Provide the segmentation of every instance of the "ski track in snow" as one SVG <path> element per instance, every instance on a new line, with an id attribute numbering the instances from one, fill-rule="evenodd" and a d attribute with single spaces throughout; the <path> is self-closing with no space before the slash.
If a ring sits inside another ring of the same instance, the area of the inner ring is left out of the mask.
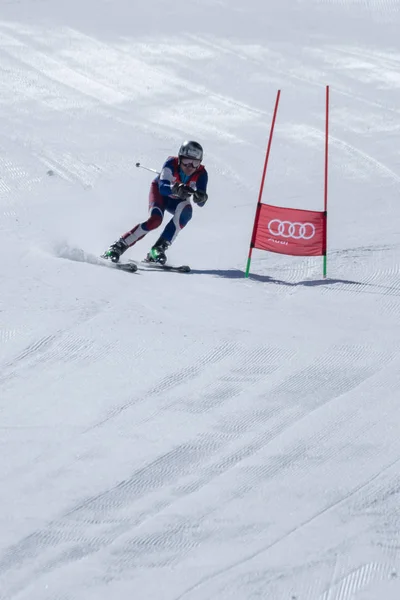
<path id="1" fill-rule="evenodd" d="M 62 519 L 49 524 L 44 531 L 39 531 L 9 550 L 0 562 L 2 572 L 29 564 L 34 574 L 50 572 L 64 565 L 102 551 L 121 538 L 130 549 L 127 555 L 124 550 L 122 556 L 129 556 L 133 549 L 132 544 L 139 549 L 144 561 L 147 552 L 171 555 L 166 564 L 183 557 L 200 543 L 197 537 L 191 542 L 193 524 L 189 529 L 183 524 L 164 535 L 174 538 L 173 546 L 151 537 L 141 542 L 130 541 L 129 532 L 170 509 L 174 501 L 179 503 L 213 483 L 214 479 L 225 476 L 268 448 L 268 444 L 288 430 L 312 411 L 320 409 L 323 403 L 336 399 L 358 385 L 354 375 L 354 365 L 358 357 L 360 364 L 365 364 L 365 348 L 337 348 L 334 354 L 323 357 L 320 364 L 313 365 L 268 392 L 265 388 L 265 376 L 273 374 L 273 364 L 268 361 L 270 372 L 265 372 L 265 358 L 275 356 L 275 368 L 279 370 L 283 357 L 280 352 L 255 352 L 255 356 L 248 356 L 248 364 L 240 362 L 242 369 L 227 381 L 245 378 L 246 403 L 230 424 L 224 415 L 221 425 L 221 432 L 213 436 L 206 431 L 196 440 L 191 440 L 168 451 L 109 490 L 68 511 Z M 229 503 L 257 488 L 260 481 L 270 481 L 276 479 L 280 473 L 292 468 L 304 459 L 305 446 L 303 441 L 285 454 L 285 459 L 271 464 L 270 468 L 244 470 L 244 481 L 238 486 L 238 477 L 231 478 L 231 493 L 225 484 L 222 489 Z M 177 382 L 181 385 L 185 384 L 185 378 L 171 376 L 150 391 L 148 402 L 154 411 L 151 416 L 146 412 L 144 421 L 134 418 L 136 425 L 154 424 L 163 410 L 183 411 L 182 400 L 171 402 Z M 221 405 L 221 394 L 212 395 L 203 387 L 199 399 L 195 398 L 195 384 L 192 380 L 190 388 L 196 415 L 200 412 L 219 409 Z M 312 452 L 312 448 L 319 448 L 319 461 L 326 465 L 335 465 L 334 457 L 343 450 L 337 446 L 321 455 L 325 433 L 322 438 L 317 434 L 307 440 L 307 453 Z M 102 535 L 92 535 L 87 539 L 87 529 L 109 521 L 109 515 L 129 508 L 129 516 L 114 518 Z M 387 363 L 388 356 L 371 354 L 371 370 L 360 369 L 360 383 L 376 373 L 376 365 Z M 347 381 L 345 376 L 341 385 L 337 376 L 332 375 L 335 363 L 335 355 L 339 365 L 347 361 L 353 365 L 352 374 Z M 249 404 L 255 406 L 249 411 L 248 385 L 254 368 L 253 386 L 258 384 L 261 377 L 263 392 Z M 285 418 L 279 418 L 282 397 L 294 397 L 298 406 Z M 162 489 L 171 487 L 170 500 L 160 500 L 157 495 L 153 506 L 150 499 Z M 147 510 L 134 516 L 133 506 L 146 498 Z M 129 559 L 126 565 L 119 550 L 117 556 L 119 573 L 130 565 Z M 225 399 L 230 402 L 241 393 L 237 383 Z M 155 412 L 156 401 L 150 399 L 158 394 L 163 390 L 163 398 L 159 410 Z M 306 523 L 299 525 L 272 544 L 278 543 L 310 522 L 311 518 Z M 268 406 L 263 409 L 259 405 L 266 392 L 269 399 Z M 342 428 L 350 415 L 346 411 L 338 423 Z M 319 517 L 337 503 L 311 516 L 313 520 Z M 329 435 L 338 428 L 331 419 L 329 427 Z M 233 453 L 223 450 L 235 441 Z M 232 355 L 232 349 L 222 352 L 221 358 Z M 52 560 L 45 557 L 52 547 Z M 318 373 L 323 379 L 323 388 L 318 382 Z M 242 437 L 245 442 L 241 449 L 238 443 Z M 119 425 L 119 435 L 123 434 L 124 426 Z M 218 420 L 214 419 L 214 428 L 219 429 Z M 197 526 L 207 519 L 206 512 Z M 212 368 L 216 367 L 213 351 Z M 215 455 L 219 458 L 217 464 L 212 460 Z M 58 545 L 62 554 L 56 556 Z M 253 440 L 249 444 L 249 431 Z M 346 499 L 340 496 L 339 504 Z M 326 386 L 330 380 L 332 388 Z M 114 569 L 113 562 L 108 570 Z M 366 452 L 361 449 L 361 456 Z"/>

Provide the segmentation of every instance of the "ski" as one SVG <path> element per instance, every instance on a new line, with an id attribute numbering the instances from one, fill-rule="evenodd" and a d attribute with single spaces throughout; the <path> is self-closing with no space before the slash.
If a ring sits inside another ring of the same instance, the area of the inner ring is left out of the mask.
<path id="1" fill-rule="evenodd" d="M 142 263 L 145 266 L 146 270 L 161 270 L 165 271 L 185 273 L 189 273 L 191 270 L 190 266 L 186 265 L 178 265 L 162 264 L 155 262 L 143 260 Z"/>
<path id="2" fill-rule="evenodd" d="M 139 269 L 138 268 L 137 264 L 132 261 L 124 263 L 113 263 L 117 269 L 124 271 L 133 273 L 137 271 Z"/>
<path id="3" fill-rule="evenodd" d="M 178 265 L 162 264 L 154 262 L 144 260 L 139 263 L 141 267 L 143 265 L 143 270 L 160 271 L 160 270 L 164 271 L 184 273 L 189 273 L 191 270 L 190 266 L 186 265 Z M 104 262 L 105 266 L 106 266 L 127 272 L 134 273 L 138 270 L 138 264 L 133 261 L 121 262 L 115 263 L 102 256 L 100 257 Z"/>
<path id="4" fill-rule="evenodd" d="M 115 263 L 111 261 L 103 256 L 101 256 L 102 261 L 105 261 L 101 263 L 108 267 L 115 268 L 122 271 L 133 273 L 137 271 L 138 270 L 138 266 L 135 262 L 131 261 L 125 262 L 121 262 Z"/>

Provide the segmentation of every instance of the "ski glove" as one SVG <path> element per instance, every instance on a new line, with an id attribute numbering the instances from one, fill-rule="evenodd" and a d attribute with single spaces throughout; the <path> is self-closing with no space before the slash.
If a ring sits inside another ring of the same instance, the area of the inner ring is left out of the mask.
<path id="1" fill-rule="evenodd" d="M 200 206 L 204 206 L 208 198 L 208 196 L 206 192 L 201 190 L 198 190 L 194 192 L 194 194 L 193 201 Z"/>
<path id="2" fill-rule="evenodd" d="M 189 198 L 193 193 L 193 189 L 188 186 L 184 185 L 186 184 L 176 182 L 172 187 L 171 189 L 173 194 L 178 196 L 180 199 L 185 200 Z"/>

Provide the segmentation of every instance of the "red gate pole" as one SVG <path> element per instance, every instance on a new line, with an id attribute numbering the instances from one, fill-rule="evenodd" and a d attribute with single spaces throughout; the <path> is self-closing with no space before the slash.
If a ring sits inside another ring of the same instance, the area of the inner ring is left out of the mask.
<path id="1" fill-rule="evenodd" d="M 326 117 L 325 140 L 325 162 L 324 185 L 324 212 L 325 216 L 324 231 L 324 243 L 323 266 L 323 277 L 326 278 L 327 274 L 327 224 L 328 192 L 328 154 L 329 132 L 329 102 L 330 98 L 329 94 L 330 92 L 329 86 L 326 86 Z"/>
<path id="2" fill-rule="evenodd" d="M 280 98 L 281 90 L 278 90 L 272 122 L 268 144 L 266 154 L 262 176 L 258 200 L 252 235 L 249 252 L 246 269 L 245 277 L 249 277 L 250 266 L 253 248 L 254 248 L 254 240 L 258 225 L 260 210 L 261 201 L 262 197 L 268 163 L 272 140 L 275 124 L 278 108 Z"/>

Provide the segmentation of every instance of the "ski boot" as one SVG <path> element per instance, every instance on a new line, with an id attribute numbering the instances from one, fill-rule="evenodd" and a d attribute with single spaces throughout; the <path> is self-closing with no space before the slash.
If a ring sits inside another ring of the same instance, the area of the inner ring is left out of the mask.
<path id="1" fill-rule="evenodd" d="M 128 248 L 124 240 L 121 238 L 115 242 L 106 250 L 102 256 L 102 258 L 110 259 L 113 263 L 118 263 L 120 257 Z"/>
<path id="2" fill-rule="evenodd" d="M 146 261 L 149 262 L 155 262 L 163 265 L 166 263 L 167 259 L 165 252 L 170 245 L 170 242 L 161 237 L 160 237 L 151 249 L 147 256 Z"/>

